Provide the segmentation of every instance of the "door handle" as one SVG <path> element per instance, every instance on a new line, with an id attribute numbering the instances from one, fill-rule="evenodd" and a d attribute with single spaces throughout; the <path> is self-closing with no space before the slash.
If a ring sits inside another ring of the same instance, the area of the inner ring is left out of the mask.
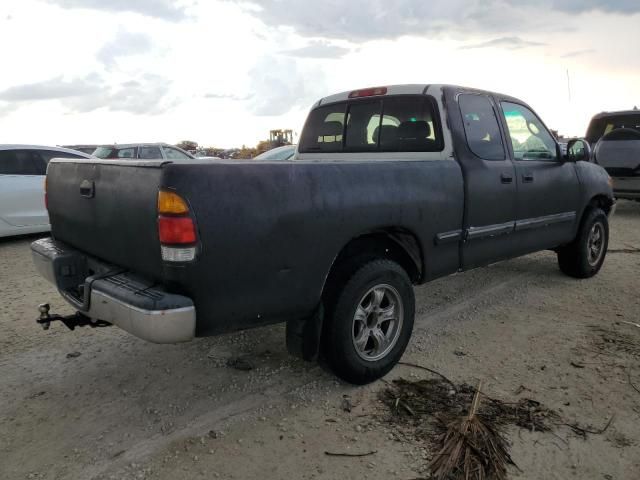
<path id="1" fill-rule="evenodd" d="M 505 173 L 501 174 L 501 183 L 506 184 L 510 184 L 513 182 L 513 178 L 511 175 L 505 174 L 503 174 Z"/>
<path id="2" fill-rule="evenodd" d="M 534 177 L 533 173 L 527 172 L 528 173 L 524 173 L 522 176 L 523 183 L 533 183 L 534 181 Z"/>

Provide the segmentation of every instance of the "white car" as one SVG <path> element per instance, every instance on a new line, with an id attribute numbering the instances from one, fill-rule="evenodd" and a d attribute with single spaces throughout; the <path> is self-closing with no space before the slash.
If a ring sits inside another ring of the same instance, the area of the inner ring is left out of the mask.
<path id="1" fill-rule="evenodd" d="M 26 145 L 0 145 L 0 237 L 45 232 L 50 230 L 49 220 L 44 200 L 44 183 L 48 162 L 53 158 L 93 158 L 81 152 L 64 148 Z"/>
<path id="2" fill-rule="evenodd" d="M 292 159 L 296 151 L 297 145 L 285 145 L 280 147 L 274 148 L 263 153 L 255 157 L 254 160 L 277 161 L 283 161 Z"/>

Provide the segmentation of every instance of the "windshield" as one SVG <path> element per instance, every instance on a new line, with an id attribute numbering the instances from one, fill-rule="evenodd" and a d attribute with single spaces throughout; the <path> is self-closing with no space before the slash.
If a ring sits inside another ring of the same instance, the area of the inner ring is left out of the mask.
<path id="1" fill-rule="evenodd" d="M 110 155 L 113 150 L 113 148 L 109 147 L 98 147 L 93 151 L 92 155 L 99 158 L 104 159 L 109 158 Z"/>
<path id="2" fill-rule="evenodd" d="M 287 160 L 291 158 L 294 155 L 296 146 L 294 145 L 289 145 L 287 146 L 279 147 L 268 151 L 261 154 L 255 157 L 256 160 L 270 160 L 274 161 Z"/>

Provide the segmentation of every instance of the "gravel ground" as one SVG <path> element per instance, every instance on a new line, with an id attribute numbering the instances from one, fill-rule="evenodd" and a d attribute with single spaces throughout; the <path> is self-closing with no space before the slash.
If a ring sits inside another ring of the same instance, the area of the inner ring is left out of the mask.
<path id="1" fill-rule="evenodd" d="M 422 444 L 404 440 L 395 427 L 382 420 L 385 411 L 377 396 L 388 381 L 401 376 L 410 379 L 427 378 L 429 373 L 406 366 L 397 366 L 384 380 L 360 389 L 341 383 L 321 367 L 287 356 L 282 325 L 171 346 L 150 345 L 114 328 L 68 332 L 61 324 L 44 333 L 35 323 L 37 303 L 50 302 L 55 313 L 72 313 L 53 288 L 37 275 L 30 262 L 29 238 L 0 241 L 0 327 L 0 479 L 66 479 L 319 478 L 412 479 L 425 476 L 424 466 L 431 453 Z M 515 464 L 509 476 L 520 479 L 638 479 L 640 459 L 640 328 L 624 322 L 640 323 L 640 203 L 621 202 L 612 222 L 610 252 L 599 276 L 581 282 L 561 275 L 552 252 L 540 253 L 443 279 L 416 289 L 417 305 L 416 329 L 404 360 L 436 369 L 455 381 L 473 383 L 482 378 L 485 391 L 508 402 L 528 396 L 558 411 L 567 423 L 578 422 L 598 431 L 614 418 L 604 433 L 583 436 L 561 426 L 552 434 L 513 429 L 508 432 Z M 376 453 L 363 457 L 333 457 L 323 452 Z M 230 359 L 240 359 L 251 371 L 227 366 Z"/>

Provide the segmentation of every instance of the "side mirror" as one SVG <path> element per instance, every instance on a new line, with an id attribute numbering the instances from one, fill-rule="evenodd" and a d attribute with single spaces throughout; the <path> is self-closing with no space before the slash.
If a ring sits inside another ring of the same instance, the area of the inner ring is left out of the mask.
<path id="1" fill-rule="evenodd" d="M 592 156 L 591 146 L 586 140 L 582 139 L 573 139 L 568 142 L 567 147 L 567 152 L 565 156 L 565 160 L 570 162 L 585 161 L 590 161 Z"/>

